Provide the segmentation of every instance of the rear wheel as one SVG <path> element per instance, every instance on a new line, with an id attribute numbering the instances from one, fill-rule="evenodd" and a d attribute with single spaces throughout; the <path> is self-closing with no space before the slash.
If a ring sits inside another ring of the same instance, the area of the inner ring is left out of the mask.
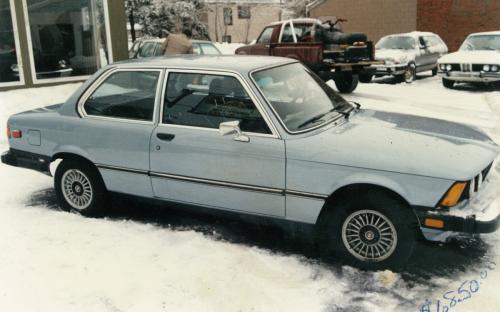
<path id="1" fill-rule="evenodd" d="M 335 77 L 334 80 L 336 86 L 340 93 L 352 93 L 356 88 L 358 84 L 358 75 L 355 75 L 351 73 L 341 73 L 341 74 Z"/>
<path id="2" fill-rule="evenodd" d="M 418 221 L 409 207 L 383 192 L 377 191 L 371 191 L 364 199 L 344 199 L 329 208 L 321 218 L 320 224 L 321 232 L 320 240 L 323 252 L 327 252 L 327 256 L 337 255 L 340 260 L 358 267 L 368 269 L 396 268 L 405 264 L 411 255 L 414 245 L 417 240 L 417 231 Z"/>
<path id="3" fill-rule="evenodd" d="M 442 83 L 444 87 L 449 89 L 453 89 L 454 85 L 455 82 L 453 80 L 445 79 L 447 78 L 442 78 Z"/>
<path id="4" fill-rule="evenodd" d="M 54 185 L 58 201 L 63 210 L 74 212 L 87 216 L 98 216 L 102 214 L 106 201 L 107 193 L 101 177 L 95 167 L 82 161 L 68 159 L 61 162 L 57 168 L 54 178 Z"/>

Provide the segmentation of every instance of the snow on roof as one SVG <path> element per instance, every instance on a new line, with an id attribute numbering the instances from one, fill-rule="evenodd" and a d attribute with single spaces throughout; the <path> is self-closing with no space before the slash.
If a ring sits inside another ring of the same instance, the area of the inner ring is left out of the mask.
<path id="1" fill-rule="evenodd" d="M 429 32 L 415 31 L 411 31 L 413 32 L 403 33 L 390 34 L 383 37 L 396 36 L 408 36 L 416 38 L 416 37 L 421 36 L 432 35 L 436 35 L 435 33 Z"/>
<path id="2" fill-rule="evenodd" d="M 204 0 L 205 3 L 222 4 L 281 4 L 281 0 Z"/>
<path id="3" fill-rule="evenodd" d="M 274 22 L 268 25 L 278 25 L 292 21 L 294 23 L 320 23 L 318 19 L 312 18 L 298 18 L 294 19 L 291 19 Z"/>
<path id="4" fill-rule="evenodd" d="M 486 35 L 500 35 L 500 31 L 487 31 L 489 32 L 485 32 L 473 33 L 468 36 Z"/>

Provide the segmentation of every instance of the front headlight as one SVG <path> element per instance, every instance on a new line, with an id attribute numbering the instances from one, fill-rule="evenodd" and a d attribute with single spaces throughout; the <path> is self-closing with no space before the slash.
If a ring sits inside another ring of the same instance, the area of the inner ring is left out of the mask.
<path id="1" fill-rule="evenodd" d="M 440 70 L 445 71 L 446 69 L 446 64 L 440 64 L 439 66 Z"/>
<path id="2" fill-rule="evenodd" d="M 490 68 L 492 72 L 497 72 L 499 70 L 499 66 L 497 65 L 492 65 Z"/>
<path id="3" fill-rule="evenodd" d="M 483 71 L 489 71 L 490 70 L 490 66 L 488 65 L 483 65 Z"/>
<path id="4" fill-rule="evenodd" d="M 452 67 L 451 64 L 447 64 L 446 66 L 446 70 L 449 71 L 451 71 Z"/>

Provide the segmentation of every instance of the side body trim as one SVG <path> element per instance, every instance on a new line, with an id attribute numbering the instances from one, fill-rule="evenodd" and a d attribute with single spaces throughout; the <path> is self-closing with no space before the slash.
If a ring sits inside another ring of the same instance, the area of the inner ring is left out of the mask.
<path id="1" fill-rule="evenodd" d="M 168 179 L 209 185 L 247 190 L 274 194 L 283 196 L 287 195 L 319 199 L 325 200 L 328 196 L 320 194 L 296 191 L 283 189 L 264 187 L 252 185 L 236 183 L 192 177 L 176 175 L 158 172 L 154 172 L 123 167 L 105 165 L 103 164 L 96 164 L 97 167 L 101 169 L 115 170 L 120 171 L 138 174 L 143 174 L 152 177 Z"/>

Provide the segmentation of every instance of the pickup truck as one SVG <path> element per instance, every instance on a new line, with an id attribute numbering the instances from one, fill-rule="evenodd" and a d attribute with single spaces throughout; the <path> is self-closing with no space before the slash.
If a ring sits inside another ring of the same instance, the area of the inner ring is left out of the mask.
<path id="1" fill-rule="evenodd" d="M 266 55 L 287 57 L 299 60 L 326 81 L 333 79 L 340 93 L 352 93 L 356 88 L 359 80 L 363 82 L 370 79 L 376 70 L 371 65 L 383 63 L 374 59 L 374 46 L 372 42 L 367 40 L 367 36 L 362 33 L 343 33 L 337 24 L 347 20 L 339 19 L 334 23 L 328 21 L 322 23 L 319 19 L 304 18 L 275 22 L 265 27 L 254 44 L 249 45 L 238 48 L 235 53 L 242 55 Z"/>

